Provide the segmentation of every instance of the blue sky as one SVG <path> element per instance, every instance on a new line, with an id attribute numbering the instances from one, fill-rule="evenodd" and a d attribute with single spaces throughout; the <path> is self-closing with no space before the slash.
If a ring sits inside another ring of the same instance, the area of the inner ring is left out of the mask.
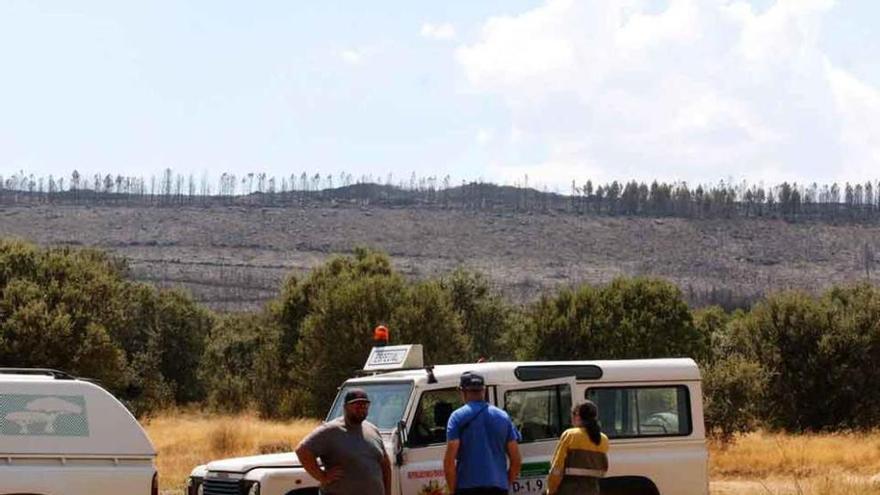
<path id="1" fill-rule="evenodd" d="M 710 183 L 725 180 L 821 182 L 878 179 L 880 167 L 880 3 L 867 0 L 716 1 L 712 0 L 620 1 L 527 0 L 438 2 L 386 1 L 310 2 L 152 1 L 148 2 L 0 0 L 0 175 L 22 170 L 40 175 L 109 173 L 147 177 L 169 167 L 180 173 L 206 174 L 261 172 L 279 176 L 347 173 L 408 181 L 410 174 L 501 182 L 547 186 L 565 191 L 572 180 L 655 179 Z"/>

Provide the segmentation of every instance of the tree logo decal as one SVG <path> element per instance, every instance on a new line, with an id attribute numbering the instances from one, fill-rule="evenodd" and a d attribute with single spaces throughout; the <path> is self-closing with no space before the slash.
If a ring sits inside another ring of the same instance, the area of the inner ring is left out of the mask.
<path id="1" fill-rule="evenodd" d="M 14 394 L 1 394 L 0 399 L 0 435 L 17 436 L 88 436 L 89 431 L 84 396 L 57 396 Z"/>

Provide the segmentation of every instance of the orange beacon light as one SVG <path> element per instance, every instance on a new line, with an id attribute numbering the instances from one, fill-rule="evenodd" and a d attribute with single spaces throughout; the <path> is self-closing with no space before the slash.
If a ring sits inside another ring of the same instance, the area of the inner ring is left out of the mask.
<path id="1" fill-rule="evenodd" d="M 388 328 L 383 325 L 378 325 L 374 330 L 374 334 L 373 338 L 374 342 L 374 346 L 379 347 L 388 345 L 389 339 L 389 332 Z"/>

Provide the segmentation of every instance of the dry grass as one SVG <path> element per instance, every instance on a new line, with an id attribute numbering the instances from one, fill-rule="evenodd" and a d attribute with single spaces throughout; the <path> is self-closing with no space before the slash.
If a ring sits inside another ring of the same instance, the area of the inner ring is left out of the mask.
<path id="1" fill-rule="evenodd" d="M 232 416 L 209 415 L 192 412 L 169 411 L 147 419 L 142 422 L 159 454 L 157 460 L 161 491 L 180 490 L 185 485 L 186 477 L 195 466 L 213 460 L 266 453 L 291 451 L 299 441 L 319 423 L 315 420 L 305 419 L 282 422 L 272 422 L 259 419 L 254 414 L 244 414 Z"/>
<path id="2" fill-rule="evenodd" d="M 710 446 L 710 472 L 713 495 L 853 495 L 880 494 L 880 483 L 872 479 L 880 473 L 880 433 L 813 434 L 795 435 L 775 434 L 759 432 L 742 437 L 734 444 L 725 448 L 717 445 Z"/>
<path id="3" fill-rule="evenodd" d="M 713 495 L 880 495 L 880 484 L 871 482 L 871 478 L 880 472 L 880 432 L 869 434 L 791 435 L 756 433 L 742 437 L 734 444 L 725 448 L 717 445 L 710 445 L 710 470 Z M 316 420 L 307 419 L 279 422 L 261 420 L 251 414 L 228 416 L 208 415 L 195 412 L 169 411 L 143 421 L 146 429 L 159 453 L 158 462 L 162 492 L 168 494 L 180 494 L 187 476 L 194 466 L 216 459 L 290 450 L 318 424 Z"/>
<path id="4" fill-rule="evenodd" d="M 880 473 L 880 432 L 868 434 L 863 433 L 787 435 L 783 434 L 755 433 L 742 437 L 733 445 L 727 448 L 711 447 L 711 474 L 713 479 L 734 478 L 763 478 L 773 476 L 811 477 L 842 473 L 858 476 L 871 476 Z"/>
<path id="5" fill-rule="evenodd" d="M 787 480 L 733 481 L 712 481 L 711 486 L 711 495 L 876 495 L 880 492 L 880 488 L 877 484 L 865 479 L 851 479 L 835 476 L 825 476 L 811 479 Z"/>

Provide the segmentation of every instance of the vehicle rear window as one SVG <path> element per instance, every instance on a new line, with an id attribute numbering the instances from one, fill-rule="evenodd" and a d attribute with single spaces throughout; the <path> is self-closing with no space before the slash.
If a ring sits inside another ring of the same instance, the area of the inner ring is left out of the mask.
<path id="1" fill-rule="evenodd" d="M 578 380 L 595 380 L 602 377 L 602 372 L 601 368 L 595 365 L 529 365 L 517 367 L 514 371 L 515 376 L 521 381 L 536 381 L 573 376 Z"/>
<path id="2" fill-rule="evenodd" d="M 692 422 L 690 412 L 690 398 L 688 388 L 682 384 L 665 386 L 589 388 L 586 392 L 586 398 L 596 403 L 599 410 L 599 417 L 603 432 L 610 438 L 661 437 L 690 435 L 692 431 Z"/>

